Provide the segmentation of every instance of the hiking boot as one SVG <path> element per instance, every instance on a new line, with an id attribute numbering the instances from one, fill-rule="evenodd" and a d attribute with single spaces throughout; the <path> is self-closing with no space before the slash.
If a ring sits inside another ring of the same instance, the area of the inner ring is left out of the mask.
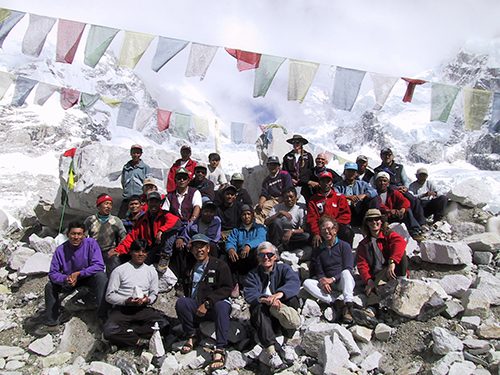
<path id="1" fill-rule="evenodd" d="M 43 337 L 50 333 L 50 334 L 59 333 L 60 329 L 59 330 L 59 325 L 40 325 L 40 326 L 36 328 L 33 332 L 31 332 L 32 335 L 38 337 Z"/>
<path id="2" fill-rule="evenodd" d="M 419 231 L 415 231 L 415 232 L 410 233 L 410 235 L 415 241 L 419 243 L 425 240 L 425 236 Z"/>
<path id="3" fill-rule="evenodd" d="M 375 318 L 375 314 L 372 309 L 368 308 L 366 309 L 353 309 L 351 310 L 352 318 L 356 324 L 364 326 L 370 328 L 375 328 L 379 321 Z"/>
<path id="4" fill-rule="evenodd" d="M 353 307 L 352 302 L 348 303 L 347 302 L 343 309 L 342 319 L 343 323 L 348 324 L 352 324 L 353 322 L 353 317 L 351 312 Z"/>
<path id="5" fill-rule="evenodd" d="M 269 359 L 269 366 L 271 370 L 271 372 L 275 372 L 284 368 L 285 366 L 281 358 L 277 352 L 273 352 L 275 353 L 270 354 Z"/>

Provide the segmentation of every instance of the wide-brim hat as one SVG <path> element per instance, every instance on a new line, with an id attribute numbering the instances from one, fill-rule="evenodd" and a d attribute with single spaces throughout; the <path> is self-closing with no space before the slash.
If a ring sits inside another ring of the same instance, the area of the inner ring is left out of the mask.
<path id="1" fill-rule="evenodd" d="M 296 141 L 299 141 L 304 145 L 308 144 L 308 140 L 301 136 L 301 135 L 296 134 L 292 136 L 293 137 L 289 139 L 285 142 L 292 144 Z"/>

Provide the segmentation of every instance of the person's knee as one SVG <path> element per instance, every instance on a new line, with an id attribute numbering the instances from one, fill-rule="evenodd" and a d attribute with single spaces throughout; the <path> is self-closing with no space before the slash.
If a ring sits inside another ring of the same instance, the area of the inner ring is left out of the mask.
<path id="1" fill-rule="evenodd" d="M 217 314 L 225 314 L 229 315 L 231 311 L 231 305 L 227 302 L 224 300 L 223 300 L 216 302 L 214 305 L 214 310 L 216 313 Z"/>
<path id="2" fill-rule="evenodd" d="M 117 334 L 121 332 L 121 327 L 117 324 L 114 322 L 108 320 L 104 325 L 103 328 L 103 334 L 104 338 L 109 340 L 112 337 Z"/>

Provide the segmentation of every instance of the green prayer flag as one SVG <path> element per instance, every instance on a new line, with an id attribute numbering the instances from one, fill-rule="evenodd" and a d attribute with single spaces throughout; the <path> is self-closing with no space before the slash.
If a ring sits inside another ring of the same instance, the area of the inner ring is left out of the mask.
<path id="1" fill-rule="evenodd" d="M 279 68 L 285 60 L 285 58 L 281 57 L 266 55 L 261 55 L 259 67 L 255 69 L 254 89 L 253 93 L 253 97 L 265 96 Z"/>
<path id="2" fill-rule="evenodd" d="M 458 87 L 439 83 L 432 83 L 431 100 L 431 121 L 436 121 L 447 122 L 448 118 L 457 95 L 460 89 Z"/>

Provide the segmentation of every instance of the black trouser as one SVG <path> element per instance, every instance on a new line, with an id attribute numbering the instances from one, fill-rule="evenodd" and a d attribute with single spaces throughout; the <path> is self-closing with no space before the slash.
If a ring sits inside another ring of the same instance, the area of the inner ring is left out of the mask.
<path id="1" fill-rule="evenodd" d="M 435 222 L 441 220 L 444 216 L 444 212 L 446 208 L 447 204 L 447 196 L 439 196 L 430 200 L 419 200 L 424 210 L 425 217 L 429 217 L 433 214 L 433 221 Z"/>
<path id="2" fill-rule="evenodd" d="M 421 200 L 414 196 L 408 191 L 402 194 L 410 201 L 412 213 L 414 218 L 418 223 L 419 225 L 423 225 L 426 223 L 426 219 L 424 214 L 424 210 L 421 204 Z"/>
<path id="3" fill-rule="evenodd" d="M 108 279 L 104 272 L 99 272 L 91 276 L 83 278 L 78 278 L 75 286 L 73 287 L 66 283 L 62 285 L 56 284 L 49 280 L 45 287 L 46 325 L 55 325 L 59 324 L 59 318 L 61 302 L 59 296 L 62 293 L 70 293 L 74 290 L 80 287 L 85 286 L 89 287 L 91 291 L 95 294 L 97 303 L 97 316 L 100 318 L 106 318 L 106 309 L 104 299 Z"/>
<path id="4" fill-rule="evenodd" d="M 258 262 L 256 254 L 256 249 L 251 249 L 246 258 L 239 258 L 236 262 L 232 262 L 227 254 L 221 255 L 220 258 L 226 262 L 229 266 L 232 274 L 234 284 L 238 283 L 243 287 L 243 281 L 248 272 L 257 266 Z M 240 255 L 240 252 L 237 253 Z"/>
<path id="5" fill-rule="evenodd" d="M 378 202 L 377 197 L 371 198 L 367 197 L 361 201 L 354 204 L 353 202 L 350 206 L 351 212 L 351 226 L 361 227 L 364 217 L 368 209 L 374 208 L 378 208 Z"/>
<path id="6" fill-rule="evenodd" d="M 258 303 L 250 307 L 251 320 L 252 326 L 256 329 L 259 340 L 261 344 L 264 348 L 277 344 L 276 337 L 277 333 L 282 333 L 284 337 L 291 338 L 296 331 L 283 328 L 279 323 L 278 319 L 277 319 L 271 315 L 269 306 L 262 303 Z M 293 297 L 287 300 L 281 300 L 282 303 L 295 309 L 297 309 L 301 306 L 297 297 Z"/>
<path id="7" fill-rule="evenodd" d="M 267 236 L 267 240 L 277 247 L 283 245 L 282 250 L 293 250 L 298 249 L 309 244 L 310 234 L 305 232 L 301 233 L 293 233 L 288 243 L 289 244 L 282 244 L 282 240 L 285 230 L 292 230 L 292 223 L 287 218 L 283 217 L 279 217 L 274 220 L 268 225 Z"/>
<path id="8" fill-rule="evenodd" d="M 129 199 L 124 197 L 119 208 L 118 214 L 117 215 L 120 219 L 124 219 L 126 217 L 128 210 Z"/>
<path id="9" fill-rule="evenodd" d="M 349 224 L 344 224 L 338 223 L 339 226 L 337 234 L 338 238 L 350 244 L 351 248 L 353 244 L 354 235 L 354 232 Z"/>
<path id="10" fill-rule="evenodd" d="M 164 313 L 151 307 L 143 306 L 138 307 L 134 306 L 117 306 L 110 312 L 109 317 L 104 325 L 103 330 L 104 337 L 112 343 L 121 346 L 135 346 L 139 338 L 144 338 L 149 339 L 153 333 L 152 327 L 156 321 L 160 328 L 160 332 L 164 338 L 168 333 L 169 324 L 167 318 Z"/>

